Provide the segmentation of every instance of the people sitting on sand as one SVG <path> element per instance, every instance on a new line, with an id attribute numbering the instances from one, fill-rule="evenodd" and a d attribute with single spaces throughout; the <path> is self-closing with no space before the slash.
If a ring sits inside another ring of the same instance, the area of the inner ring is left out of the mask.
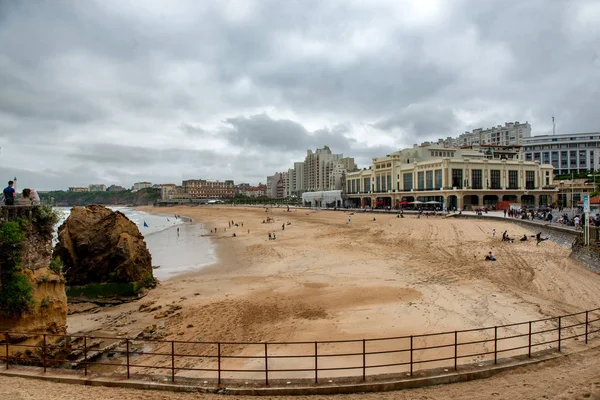
<path id="1" fill-rule="evenodd" d="M 268 234 L 268 239 L 271 240 L 272 240 L 272 236 L 270 231 Z"/>
<path id="2" fill-rule="evenodd" d="M 510 238 L 507 233 L 507 231 L 504 231 L 502 241 L 506 241 L 511 243 L 514 242 L 514 239 Z"/>
<path id="3" fill-rule="evenodd" d="M 496 259 L 493 255 L 491 251 L 490 251 L 488 255 L 486 255 L 485 260 L 486 261 L 496 261 Z"/>
<path id="4" fill-rule="evenodd" d="M 276 240 L 276 235 L 273 231 L 273 240 Z"/>
<path id="5" fill-rule="evenodd" d="M 375 216 L 372 221 L 376 221 L 376 220 Z"/>
<path id="6" fill-rule="evenodd" d="M 521 237 L 520 241 L 527 241 L 528 239 L 526 234 L 524 234 L 522 238 Z"/>
<path id="7" fill-rule="evenodd" d="M 234 233 L 233 232 L 232 237 L 236 237 L 236 233 Z"/>

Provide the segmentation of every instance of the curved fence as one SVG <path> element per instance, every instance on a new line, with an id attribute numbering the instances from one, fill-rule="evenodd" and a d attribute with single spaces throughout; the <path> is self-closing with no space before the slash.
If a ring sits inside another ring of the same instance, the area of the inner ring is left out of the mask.
<path id="1" fill-rule="evenodd" d="M 97 336 L 40 334 L 21 332 L 0 332 L 1 359 L 6 369 L 19 365 L 33 365 L 46 371 L 50 368 L 67 368 L 76 369 L 86 375 L 149 379 L 189 384 L 203 383 L 213 385 L 244 383 L 256 385 L 285 384 L 296 382 L 308 383 L 355 382 L 405 378 L 415 375 L 425 375 L 432 372 L 482 367 L 520 358 L 530 358 L 552 351 L 561 351 L 567 343 L 587 343 L 600 329 L 600 308 L 583 312 L 519 323 L 490 327 L 407 336 L 355 340 L 300 342 L 204 342 Z"/>

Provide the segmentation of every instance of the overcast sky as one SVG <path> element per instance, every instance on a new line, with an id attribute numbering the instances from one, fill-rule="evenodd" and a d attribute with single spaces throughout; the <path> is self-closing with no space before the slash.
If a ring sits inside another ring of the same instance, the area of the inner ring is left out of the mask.
<path id="1" fill-rule="evenodd" d="M 94 183 L 130 185 L 139 180 L 180 184 L 182 179 L 199 178 L 229 179 L 255 184 L 305 158 L 306 150 L 329 145 L 334 152 L 354 157 L 361 168 L 374 158 L 416 143 L 510 121 L 531 122 L 534 135 L 552 133 L 551 116 L 555 114 L 558 133 L 600 131 L 600 0 L 517 0 L 356 0 L 218 1 L 199 0 L 74 0 L 22 1 L 0 0 L 0 178 L 19 177 L 19 188 L 32 187 L 42 190 Z"/>

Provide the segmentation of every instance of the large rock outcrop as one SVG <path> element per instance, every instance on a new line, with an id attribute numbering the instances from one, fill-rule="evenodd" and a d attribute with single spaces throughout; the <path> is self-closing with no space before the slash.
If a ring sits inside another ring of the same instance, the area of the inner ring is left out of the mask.
<path id="1" fill-rule="evenodd" d="M 49 206 L 33 206 L 31 207 L 0 207 L 0 332 L 5 331 L 35 333 L 49 333 L 58 334 L 66 332 L 67 304 L 65 289 L 65 281 L 61 271 L 61 264 L 52 259 L 52 246 L 53 226 L 59 219 Z M 16 333 L 10 336 L 13 341 L 28 336 Z"/>
<path id="2" fill-rule="evenodd" d="M 54 251 L 54 257 L 60 257 L 63 263 L 68 286 L 79 286 L 93 284 L 112 284 L 135 283 L 134 292 L 140 287 L 151 285 L 154 281 L 152 272 L 151 257 L 143 237 L 136 225 L 119 211 L 115 212 L 103 206 L 97 205 L 92 205 L 85 207 L 73 207 L 70 215 L 64 223 L 58 228 L 58 242 Z"/>

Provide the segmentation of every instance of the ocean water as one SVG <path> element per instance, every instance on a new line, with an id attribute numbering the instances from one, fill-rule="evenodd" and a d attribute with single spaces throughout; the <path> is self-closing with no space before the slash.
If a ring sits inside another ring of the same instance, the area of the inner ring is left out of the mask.
<path id="1" fill-rule="evenodd" d="M 109 207 L 113 210 L 121 212 L 137 225 L 145 240 L 152 257 L 152 263 L 155 268 L 153 272 L 156 279 L 167 280 L 182 274 L 198 271 L 206 266 L 217 262 L 215 247 L 210 238 L 205 236 L 207 233 L 202 224 L 189 224 L 183 219 L 177 218 L 173 215 L 145 213 L 129 207 Z M 70 208 L 57 208 L 62 217 L 57 225 L 56 230 L 70 214 Z"/>

